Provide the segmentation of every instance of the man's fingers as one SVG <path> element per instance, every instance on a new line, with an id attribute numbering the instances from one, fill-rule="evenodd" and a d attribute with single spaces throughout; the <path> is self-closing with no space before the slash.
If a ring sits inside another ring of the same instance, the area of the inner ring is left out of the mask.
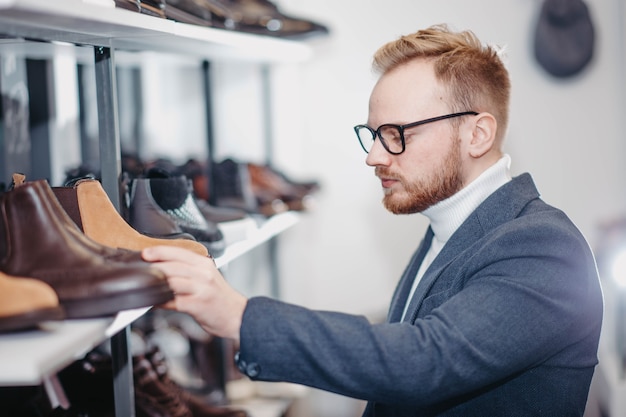
<path id="1" fill-rule="evenodd" d="M 196 291 L 196 287 L 193 280 L 187 278 L 176 276 L 172 276 L 168 278 L 168 283 L 172 291 L 178 296 L 186 294 L 192 294 Z"/>
<path id="2" fill-rule="evenodd" d="M 180 261 L 181 262 L 203 265 L 214 264 L 213 260 L 209 257 L 203 256 L 183 248 L 171 246 L 154 246 L 152 247 L 144 248 L 142 251 L 142 256 L 144 260 L 151 262 Z"/>

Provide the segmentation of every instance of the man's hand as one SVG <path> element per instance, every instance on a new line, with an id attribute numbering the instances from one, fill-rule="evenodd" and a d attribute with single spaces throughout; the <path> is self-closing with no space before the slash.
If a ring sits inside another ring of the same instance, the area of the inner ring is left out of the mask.
<path id="1" fill-rule="evenodd" d="M 242 318 L 248 299 L 232 288 L 225 280 L 214 264 L 213 259 L 199 255 L 188 250 L 176 247 L 162 246 L 145 248 L 142 252 L 143 258 L 166 274 L 169 284 L 175 295 L 175 299 L 161 307 L 172 309 L 189 314 L 208 332 L 216 336 L 233 339 L 238 345 Z"/>

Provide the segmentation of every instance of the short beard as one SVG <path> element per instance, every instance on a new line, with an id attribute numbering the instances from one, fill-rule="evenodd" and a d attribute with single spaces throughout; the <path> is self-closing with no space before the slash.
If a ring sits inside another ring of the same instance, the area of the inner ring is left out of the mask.
<path id="1" fill-rule="evenodd" d="M 463 186 L 461 171 L 459 139 L 457 138 L 455 142 L 439 170 L 431 175 L 427 180 L 418 180 L 413 183 L 409 183 L 404 177 L 400 176 L 398 178 L 404 187 L 405 198 L 401 198 L 392 191 L 391 191 L 383 197 L 383 203 L 386 209 L 394 214 L 408 214 L 419 213 L 440 202 L 456 194 Z M 379 172 L 384 173 L 383 168 Z"/>

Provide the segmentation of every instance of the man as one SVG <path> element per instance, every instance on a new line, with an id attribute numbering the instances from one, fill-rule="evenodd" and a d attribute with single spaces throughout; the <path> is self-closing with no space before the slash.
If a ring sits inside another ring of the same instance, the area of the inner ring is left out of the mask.
<path id="1" fill-rule="evenodd" d="M 369 401 L 364 416 L 582 416 L 595 364 L 602 316 L 602 297 L 594 259 L 583 236 L 563 213 L 542 201 L 528 173 L 512 179 L 509 173 L 510 158 L 501 149 L 508 119 L 510 78 L 496 50 L 482 45 L 471 32 L 453 33 L 444 25 L 422 30 L 385 45 L 375 54 L 374 65 L 381 75 L 371 94 L 368 123 L 354 127 L 383 188 L 385 208 L 396 214 L 421 213 L 431 220 L 426 235 L 403 274 L 391 303 L 388 322 L 374 325 L 362 317 L 339 313 L 314 311 L 263 297 L 245 298 L 227 285 L 210 260 L 175 248 L 149 248 L 143 255 L 166 273 L 177 296 L 171 307 L 191 314 L 210 333 L 235 340 L 240 349 L 236 360 L 240 369 L 252 379 L 299 383 Z"/>

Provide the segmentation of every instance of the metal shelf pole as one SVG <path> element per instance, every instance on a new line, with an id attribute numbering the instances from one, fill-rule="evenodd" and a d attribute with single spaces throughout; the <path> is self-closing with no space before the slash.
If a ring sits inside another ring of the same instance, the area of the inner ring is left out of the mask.
<path id="1" fill-rule="evenodd" d="M 118 118 L 114 54 L 112 49 L 103 47 L 94 47 L 99 133 L 100 163 L 102 185 L 115 207 L 120 211 L 119 181 L 121 170 L 121 157 Z M 134 390 L 131 353 L 128 344 L 131 327 L 127 326 L 119 332 L 111 337 L 115 416 L 135 417 L 134 396 Z"/>

